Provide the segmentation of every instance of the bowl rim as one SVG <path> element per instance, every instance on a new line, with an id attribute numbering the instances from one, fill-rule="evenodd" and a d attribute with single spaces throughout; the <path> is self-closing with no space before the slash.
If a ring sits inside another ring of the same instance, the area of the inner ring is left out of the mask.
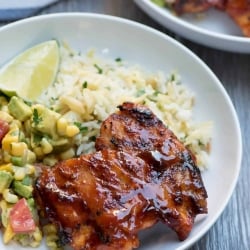
<path id="1" fill-rule="evenodd" d="M 225 34 L 202 28 L 179 18 L 173 15 L 160 6 L 158 6 L 149 0 L 134 0 L 135 3 L 141 8 L 150 16 L 154 19 L 158 21 L 159 23 L 173 32 L 193 42 L 224 51 L 234 52 L 241 53 L 249 53 L 250 49 L 250 37 L 238 36 L 227 34 Z M 193 36 L 187 35 L 191 33 L 189 32 L 193 32 Z M 243 48 L 238 48 L 238 46 L 246 46 Z M 180 29 L 177 32 L 173 29 Z M 222 44 L 226 42 L 226 46 Z M 208 44 L 207 40 L 211 41 Z"/>

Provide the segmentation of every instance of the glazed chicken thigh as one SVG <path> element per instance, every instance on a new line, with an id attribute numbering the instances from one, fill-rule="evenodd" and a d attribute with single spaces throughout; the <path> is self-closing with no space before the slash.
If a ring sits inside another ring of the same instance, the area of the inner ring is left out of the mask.
<path id="1" fill-rule="evenodd" d="M 192 228 L 195 216 L 198 214 L 207 212 L 207 206 L 206 202 L 207 194 L 202 181 L 199 169 L 195 166 L 195 157 L 177 138 L 150 109 L 142 105 L 127 102 L 118 107 L 120 111 L 109 116 L 102 124 L 100 131 L 100 135 L 96 141 L 96 150 L 113 149 L 127 151 L 142 158 L 146 162 L 151 165 L 153 170 L 152 174 L 158 176 L 154 178 L 165 187 L 169 195 L 167 209 L 163 221 L 176 232 L 180 240 L 184 240 L 188 235 Z"/>
<path id="2" fill-rule="evenodd" d="M 146 106 L 130 103 L 125 103 L 119 107 L 120 111 L 109 116 L 102 124 L 100 134 L 96 141 L 97 152 L 60 162 L 52 169 L 47 168 L 43 170 L 36 183 L 35 190 L 36 201 L 49 220 L 57 226 L 62 243 L 71 245 L 75 250 L 90 249 L 106 250 L 125 249 L 132 249 L 138 247 L 139 243 L 137 235 L 140 230 L 147 228 L 161 221 L 176 232 L 180 240 L 184 240 L 190 233 L 197 214 L 207 213 L 207 194 L 202 181 L 199 169 L 195 166 L 195 158 L 176 137 Z"/>

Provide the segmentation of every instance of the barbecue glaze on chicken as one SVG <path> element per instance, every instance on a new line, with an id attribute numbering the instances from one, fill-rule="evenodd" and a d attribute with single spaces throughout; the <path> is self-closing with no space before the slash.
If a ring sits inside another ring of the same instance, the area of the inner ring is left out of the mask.
<path id="1" fill-rule="evenodd" d="M 177 234 L 180 240 L 184 240 L 190 232 L 197 214 L 207 213 L 206 193 L 199 170 L 195 164 L 195 158 L 163 123 L 145 106 L 131 103 L 125 103 L 119 107 L 120 111 L 109 116 L 102 124 L 99 138 L 97 138 L 96 145 L 97 152 L 61 162 L 51 169 L 44 169 L 36 182 L 35 195 L 37 202 L 41 209 L 51 221 L 57 225 L 63 243 L 69 243 L 75 250 L 90 249 L 106 250 L 125 249 L 132 249 L 138 247 L 139 243 L 137 235 L 140 230 L 147 228 L 160 221 L 174 230 Z"/>

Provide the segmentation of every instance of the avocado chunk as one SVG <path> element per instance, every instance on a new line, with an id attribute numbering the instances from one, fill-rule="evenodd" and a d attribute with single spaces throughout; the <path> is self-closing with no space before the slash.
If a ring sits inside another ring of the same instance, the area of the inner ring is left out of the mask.
<path id="1" fill-rule="evenodd" d="M 54 152 L 61 152 L 66 150 L 71 147 L 72 143 L 70 139 L 66 138 L 59 138 L 56 140 L 49 140 L 49 141 L 53 147 Z"/>
<path id="2" fill-rule="evenodd" d="M 44 134 L 44 133 L 50 136 L 55 139 L 58 137 L 56 127 L 57 120 L 59 119 L 60 115 L 60 114 L 53 111 L 40 104 L 37 104 L 32 107 L 33 112 L 32 114 L 32 118 L 31 125 L 35 132 L 39 132 Z"/>
<path id="3" fill-rule="evenodd" d="M 17 156 L 13 156 L 11 157 L 11 161 L 14 165 L 18 166 L 22 166 L 26 163 L 24 159 L 24 157 Z"/>
<path id="4" fill-rule="evenodd" d="M 32 186 L 28 186 L 23 184 L 21 181 L 16 181 L 16 179 L 13 183 L 13 188 L 15 193 L 25 198 L 28 198 L 32 196 L 33 189 Z"/>
<path id="5" fill-rule="evenodd" d="M 8 104 L 8 108 L 11 115 L 17 119 L 21 121 L 24 121 L 30 118 L 32 114 L 32 110 L 31 107 L 26 104 L 25 103 L 21 98 L 14 96 L 10 99 L 10 100 Z"/>
<path id="6" fill-rule="evenodd" d="M 4 193 L 3 192 L 7 187 L 8 189 L 13 179 L 13 176 L 11 175 L 12 174 L 6 171 L 2 170 L 0 172 L 0 193 Z"/>

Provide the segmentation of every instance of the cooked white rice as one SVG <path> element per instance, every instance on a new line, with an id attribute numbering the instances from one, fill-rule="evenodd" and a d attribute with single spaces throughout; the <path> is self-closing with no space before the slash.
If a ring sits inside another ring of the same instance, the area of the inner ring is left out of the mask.
<path id="1" fill-rule="evenodd" d="M 61 63 L 58 76 L 55 83 L 46 90 L 41 96 L 39 101 L 60 113 L 71 122 L 80 122 L 84 132 L 75 137 L 75 143 L 77 146 L 76 154 L 78 155 L 94 151 L 94 143 L 96 136 L 98 136 L 101 122 L 111 114 L 116 111 L 116 107 L 126 101 L 145 104 L 173 131 L 180 140 L 192 150 L 197 159 L 198 166 L 202 169 L 207 168 L 207 162 L 211 137 L 212 122 L 195 122 L 193 115 L 194 101 L 194 94 L 182 84 L 174 73 L 166 75 L 162 72 L 150 73 L 145 71 L 137 65 L 129 65 L 124 61 L 119 59 L 113 60 L 101 58 L 95 55 L 94 50 L 91 50 L 85 55 L 76 52 L 64 44 L 61 48 Z"/>

